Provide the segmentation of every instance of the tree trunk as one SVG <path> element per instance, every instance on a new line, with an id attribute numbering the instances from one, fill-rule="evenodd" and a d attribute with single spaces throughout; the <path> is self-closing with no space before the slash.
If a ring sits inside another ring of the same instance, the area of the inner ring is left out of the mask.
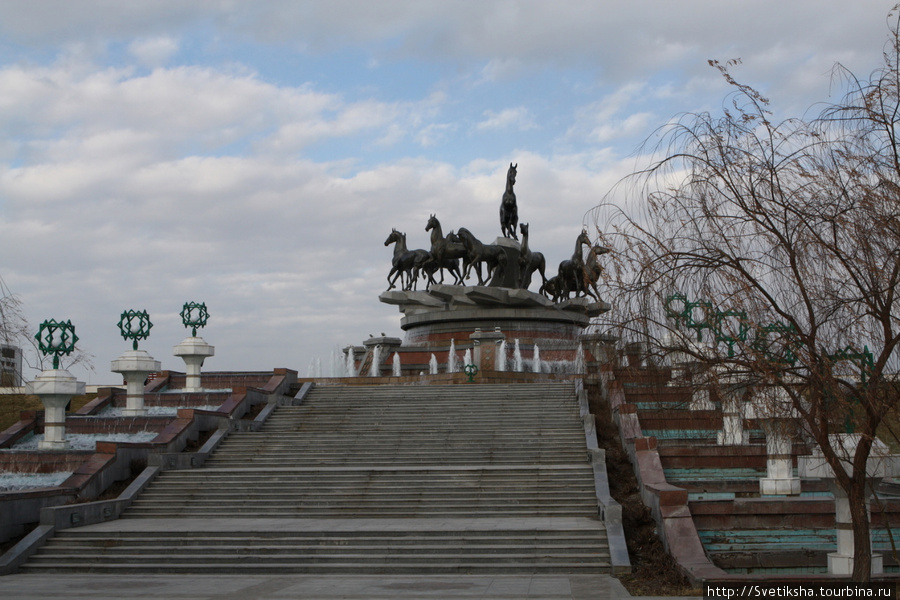
<path id="1" fill-rule="evenodd" d="M 853 571 L 851 577 L 854 582 L 868 582 L 871 578 L 871 564 L 872 560 L 870 524 L 867 499 L 868 495 L 868 487 L 865 480 L 865 470 L 860 475 L 851 479 L 850 491 L 848 489 L 848 502 L 851 515 L 854 546 L 854 554 Z"/>

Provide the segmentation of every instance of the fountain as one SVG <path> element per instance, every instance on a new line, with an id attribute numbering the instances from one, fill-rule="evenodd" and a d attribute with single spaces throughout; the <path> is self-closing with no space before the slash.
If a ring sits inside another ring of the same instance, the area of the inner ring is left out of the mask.
<path id="1" fill-rule="evenodd" d="M 464 364 L 466 365 L 473 364 L 472 361 L 472 356 L 471 349 L 466 349 L 465 353 L 464 354 Z"/>
<path id="2" fill-rule="evenodd" d="M 376 377 L 380 375 L 380 346 L 375 345 L 372 350 L 372 363 L 371 361 L 369 376 Z"/>
<path id="3" fill-rule="evenodd" d="M 534 346 L 533 353 L 532 365 L 534 373 L 541 373 L 542 367 L 540 356 L 539 348 L 536 343 Z"/>
<path id="4" fill-rule="evenodd" d="M 349 346 L 346 350 L 345 371 L 345 377 L 356 377 L 355 366 L 355 361 L 353 351 L 353 346 Z"/>
<path id="5" fill-rule="evenodd" d="M 142 416 L 147 412 L 144 406 L 144 382 L 151 373 L 158 372 L 161 367 L 161 363 L 153 359 L 147 352 L 138 349 L 138 340 L 147 338 L 152 327 L 147 311 L 138 311 L 130 310 L 123 312 L 118 325 L 123 338 L 133 340 L 133 349 L 126 352 L 111 363 L 111 371 L 122 375 L 126 384 L 126 406 L 122 412 L 123 416 Z"/>
<path id="6" fill-rule="evenodd" d="M 184 360 L 186 368 L 186 376 L 185 391 L 202 391 L 201 382 L 201 368 L 206 358 L 213 356 L 215 351 L 214 346 L 208 344 L 200 337 L 196 337 L 197 329 L 205 326 L 209 317 L 205 303 L 188 302 L 184 304 L 181 315 L 184 326 L 192 328 L 192 335 L 173 348 L 173 354 L 180 357 Z"/>
<path id="7" fill-rule="evenodd" d="M 500 354 L 512 351 L 511 344 L 502 342 L 518 337 L 524 345 L 528 364 L 519 364 L 517 370 L 531 370 L 531 349 L 534 344 L 542 345 L 552 362 L 540 365 L 543 372 L 549 369 L 573 368 L 575 346 L 594 319 L 611 309 L 610 305 L 598 299 L 596 285 L 600 270 L 597 257 L 611 250 L 593 243 L 585 227 L 576 235 L 571 258 L 562 262 L 568 267 L 537 292 L 528 290 L 532 277 L 539 269 L 542 281 L 546 282 L 544 257 L 527 243 L 528 226 L 522 222 L 522 244 L 510 222 L 502 223 L 504 235 L 493 242 L 479 240 L 466 228 L 456 228 L 457 243 L 443 230 L 437 215 L 431 214 L 424 229 L 431 232 L 431 251 L 439 262 L 465 254 L 470 257 L 473 248 L 490 246 L 491 251 L 466 266 L 465 275 L 474 274 L 478 279 L 467 284 L 459 273 L 454 273 L 454 283 L 433 283 L 424 290 L 412 290 L 419 252 L 407 249 L 405 233 L 393 228 L 383 246 L 394 245 L 391 269 L 387 276 L 388 289 L 379 295 L 379 301 L 397 307 L 402 316 L 399 322 L 406 338 L 397 345 L 421 356 L 418 363 L 424 363 L 431 352 L 447 362 L 446 371 L 453 373 L 461 371 L 460 356 L 447 355 L 449 340 L 471 341 L 473 358 L 484 373 L 513 370 L 513 357 Z M 506 199 L 512 198 L 513 165 L 508 174 Z M 564 366 L 555 363 L 563 360 L 571 363 Z M 488 271 L 486 280 L 482 275 L 485 265 Z"/>
<path id="8" fill-rule="evenodd" d="M 516 372 L 523 372 L 523 361 L 518 337 L 516 338 L 514 348 L 514 367 Z"/>
<path id="9" fill-rule="evenodd" d="M 27 385 L 27 393 L 38 395 L 45 409 L 45 434 L 38 447 L 43 450 L 55 450 L 66 449 L 70 445 L 65 436 L 65 409 L 72 397 L 84 393 L 85 384 L 76 380 L 67 370 L 59 368 L 60 354 L 71 354 L 78 339 L 71 321 L 59 322 L 48 320 L 41 323 L 37 336 L 39 350 L 45 355 L 53 354 L 53 370 L 45 370 Z"/>
<path id="10" fill-rule="evenodd" d="M 585 373 L 586 371 L 585 367 L 584 350 L 581 342 L 579 342 L 576 352 L 575 360 L 574 365 L 574 373 L 578 374 Z"/>
<path id="11" fill-rule="evenodd" d="M 447 373 L 453 373 L 457 372 L 458 368 L 457 363 L 457 358 L 455 350 L 455 340 L 451 338 L 450 349 L 448 355 L 448 364 Z"/>
<path id="12" fill-rule="evenodd" d="M 401 363 L 399 355 L 396 351 L 393 355 L 392 364 L 392 375 L 395 377 L 401 377 Z"/>
<path id="13" fill-rule="evenodd" d="M 438 364 L 436 356 L 433 354 L 431 354 L 429 365 L 429 374 L 434 375 L 438 373 Z"/>

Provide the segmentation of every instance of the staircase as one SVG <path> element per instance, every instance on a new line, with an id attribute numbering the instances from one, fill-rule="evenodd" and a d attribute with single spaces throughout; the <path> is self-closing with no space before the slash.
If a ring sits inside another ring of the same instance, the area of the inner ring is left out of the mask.
<path id="1" fill-rule="evenodd" d="M 605 528 L 598 518 L 593 476 L 571 383 L 533 383 L 515 385 L 369 386 L 316 387 L 299 407 L 278 407 L 259 432 L 232 433 L 201 469 L 162 472 L 118 520 L 60 532 L 24 565 L 24 572 L 171 573 L 251 573 L 442 574 L 463 573 L 599 573 L 611 571 Z"/>

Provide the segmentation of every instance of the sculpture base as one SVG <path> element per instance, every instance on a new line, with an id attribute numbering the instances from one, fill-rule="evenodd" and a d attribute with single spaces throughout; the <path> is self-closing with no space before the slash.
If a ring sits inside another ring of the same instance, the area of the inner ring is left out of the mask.
<path id="1" fill-rule="evenodd" d="M 401 327 L 406 333 L 403 345 L 393 350 L 401 354 L 404 370 L 415 372 L 427 371 L 431 356 L 435 356 L 442 372 L 450 368 L 449 350 L 452 345 L 460 351 L 472 347 L 471 337 L 476 331 L 502 333 L 511 354 L 515 341 L 519 343 L 522 359 L 531 360 L 538 349 L 546 368 L 551 362 L 574 361 L 583 334 L 593 318 L 609 310 L 609 304 L 580 297 L 555 304 L 542 295 L 523 289 L 488 286 L 433 285 L 429 291 L 386 291 L 379 296 L 381 302 L 397 305 L 402 314 Z M 366 367 L 366 358 L 361 358 L 361 369 Z M 385 352 L 384 359 L 391 360 Z"/>

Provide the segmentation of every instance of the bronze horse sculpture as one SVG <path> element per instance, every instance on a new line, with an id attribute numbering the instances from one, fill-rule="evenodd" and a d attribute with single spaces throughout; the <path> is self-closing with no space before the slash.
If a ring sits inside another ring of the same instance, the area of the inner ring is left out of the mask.
<path id="1" fill-rule="evenodd" d="M 584 268 L 585 288 L 589 294 L 599 301 L 599 291 L 596 284 L 604 270 L 599 263 L 598 256 L 610 252 L 610 249 L 602 246 L 592 246 L 589 251 Z"/>
<path id="2" fill-rule="evenodd" d="M 479 285 L 484 285 L 481 267 L 482 262 L 487 263 L 487 279 L 490 280 L 496 269 L 500 269 L 501 274 L 506 267 L 507 255 L 501 247 L 491 244 L 484 244 L 480 241 L 466 228 L 460 228 L 457 235 L 464 245 L 467 251 L 467 255 L 463 278 L 468 278 L 470 270 L 475 265 Z"/>
<path id="3" fill-rule="evenodd" d="M 522 239 L 521 252 L 519 258 L 519 268 L 521 275 L 520 287 L 527 290 L 530 285 L 533 273 L 538 270 L 542 280 L 542 287 L 546 284 L 547 280 L 545 273 L 545 259 L 542 253 L 531 251 L 529 247 L 529 227 L 528 223 L 521 223 L 520 228 Z"/>
<path id="4" fill-rule="evenodd" d="M 449 269 L 459 283 L 463 283 L 457 259 L 463 259 L 463 270 L 466 266 L 467 249 L 452 231 L 445 238 L 442 232 L 441 224 L 434 214 L 430 216 L 425 228 L 426 232 L 431 231 L 431 260 L 424 265 L 429 277 L 429 286 L 434 282 L 433 275 L 439 268 L 441 272 L 441 282 L 443 282 L 443 269 Z"/>
<path id="5" fill-rule="evenodd" d="M 505 191 L 502 197 L 500 208 L 500 216 L 501 232 L 504 237 L 511 238 L 518 240 L 516 229 L 518 222 L 518 216 L 516 196 L 513 188 L 516 182 L 517 166 L 511 163 L 508 170 Z"/>
<path id="6" fill-rule="evenodd" d="M 585 264 L 582 249 L 582 245 L 591 247 L 590 240 L 586 231 L 582 231 L 577 238 L 572 258 L 561 262 L 558 269 L 558 279 L 559 293 L 560 297 L 567 299 L 570 293 L 574 292 L 576 297 L 582 293 L 587 293 L 593 295 L 586 284 L 585 269 Z"/>
<path id="7" fill-rule="evenodd" d="M 393 228 L 391 233 L 385 241 L 383 245 L 388 246 L 394 242 L 395 246 L 392 261 L 392 268 L 387 278 L 389 285 L 388 290 L 393 289 L 397 278 L 400 278 L 401 289 L 405 291 L 414 289 L 419 274 L 419 270 L 430 257 L 430 253 L 425 250 L 407 250 L 406 241 L 406 234 L 400 232 Z M 406 285 L 403 278 L 406 274 Z"/>

